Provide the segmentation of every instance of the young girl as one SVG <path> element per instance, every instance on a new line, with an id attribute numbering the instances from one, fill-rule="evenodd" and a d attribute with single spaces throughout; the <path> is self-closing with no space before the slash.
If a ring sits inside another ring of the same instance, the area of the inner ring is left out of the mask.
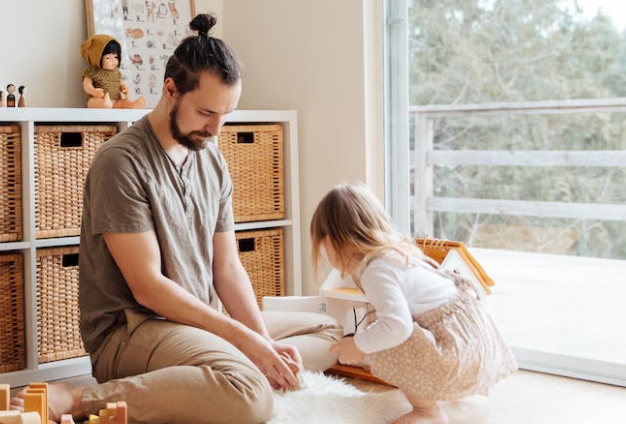
<path id="1" fill-rule="evenodd" d="M 427 258 L 411 240 L 394 229 L 392 222 L 375 196 L 362 187 L 343 185 L 334 188 L 322 199 L 313 216 L 311 224 L 312 254 L 316 270 L 321 264 L 321 251 L 323 246 L 329 263 L 343 273 L 351 276 L 375 310 L 376 319 L 369 327 L 331 346 L 331 352 L 339 352 L 339 362 L 350 364 L 361 362 L 366 356 L 371 354 L 371 374 L 401 389 L 414 408 L 411 412 L 397 419 L 394 424 L 417 423 L 444 424 L 448 422 L 443 410 L 437 404 L 437 400 L 451 400 L 474 394 L 486 394 L 488 388 L 517 369 L 515 359 L 469 283 L 452 273 L 447 274 L 436 268 L 436 264 Z"/>

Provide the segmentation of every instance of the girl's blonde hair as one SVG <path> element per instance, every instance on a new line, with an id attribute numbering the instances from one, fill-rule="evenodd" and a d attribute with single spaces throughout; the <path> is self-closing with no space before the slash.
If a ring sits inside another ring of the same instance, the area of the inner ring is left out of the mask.
<path id="1" fill-rule="evenodd" d="M 321 249 L 324 238 L 328 239 L 340 262 L 342 273 L 349 270 L 349 263 L 355 258 L 349 254 L 362 258 L 367 255 L 376 256 L 376 253 L 391 250 L 398 252 L 407 261 L 415 257 L 423 261 L 425 256 L 410 238 L 396 230 L 390 218 L 377 198 L 365 186 L 344 184 L 336 186 L 327 193 L 318 205 L 312 217 L 310 231 L 312 243 L 312 260 L 316 275 L 322 264 Z"/>

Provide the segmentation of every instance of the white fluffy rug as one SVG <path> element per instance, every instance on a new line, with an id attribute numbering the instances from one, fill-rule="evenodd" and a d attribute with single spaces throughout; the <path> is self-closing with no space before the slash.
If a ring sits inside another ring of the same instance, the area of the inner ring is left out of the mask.
<path id="1" fill-rule="evenodd" d="M 363 392 L 340 379 L 318 373 L 304 371 L 302 375 L 304 382 L 303 389 L 296 391 L 283 393 L 275 392 L 275 404 L 273 418 L 266 424 L 387 424 L 397 417 L 410 411 L 412 407 L 398 390 L 379 392 Z"/>

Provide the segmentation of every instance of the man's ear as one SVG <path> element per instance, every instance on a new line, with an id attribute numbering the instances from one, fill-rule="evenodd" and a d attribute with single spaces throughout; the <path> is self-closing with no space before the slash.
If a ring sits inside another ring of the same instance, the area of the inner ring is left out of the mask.
<path id="1" fill-rule="evenodd" d="M 177 97 L 178 93 L 175 82 L 174 81 L 171 77 L 168 77 L 164 82 L 164 88 L 163 90 L 165 95 L 167 99 L 174 99 Z"/>

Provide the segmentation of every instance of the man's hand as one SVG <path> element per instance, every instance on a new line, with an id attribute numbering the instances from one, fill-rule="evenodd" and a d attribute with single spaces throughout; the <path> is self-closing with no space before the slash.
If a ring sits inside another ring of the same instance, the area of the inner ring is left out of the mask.
<path id="1" fill-rule="evenodd" d="M 356 345 L 354 341 L 354 337 L 346 337 L 337 343 L 330 347 L 329 351 L 332 353 L 338 351 L 339 353 L 339 362 L 343 364 L 355 364 L 361 362 L 367 355 L 359 349 Z"/>
<path id="2" fill-rule="evenodd" d="M 266 377 L 274 389 L 285 390 L 299 387 L 299 383 L 297 378 L 291 370 L 286 362 L 281 358 L 281 354 L 287 355 L 297 363 L 302 370 L 302 361 L 299 353 L 295 347 L 283 344 L 273 341 L 269 341 L 257 333 L 251 331 L 249 339 L 239 345 L 240 350 L 253 362 Z"/>
<path id="3" fill-rule="evenodd" d="M 303 364 L 302 359 L 299 352 L 296 347 L 278 342 L 274 341 L 270 341 L 275 351 L 280 355 L 289 357 L 298 367 L 301 371 L 303 368 Z"/>

